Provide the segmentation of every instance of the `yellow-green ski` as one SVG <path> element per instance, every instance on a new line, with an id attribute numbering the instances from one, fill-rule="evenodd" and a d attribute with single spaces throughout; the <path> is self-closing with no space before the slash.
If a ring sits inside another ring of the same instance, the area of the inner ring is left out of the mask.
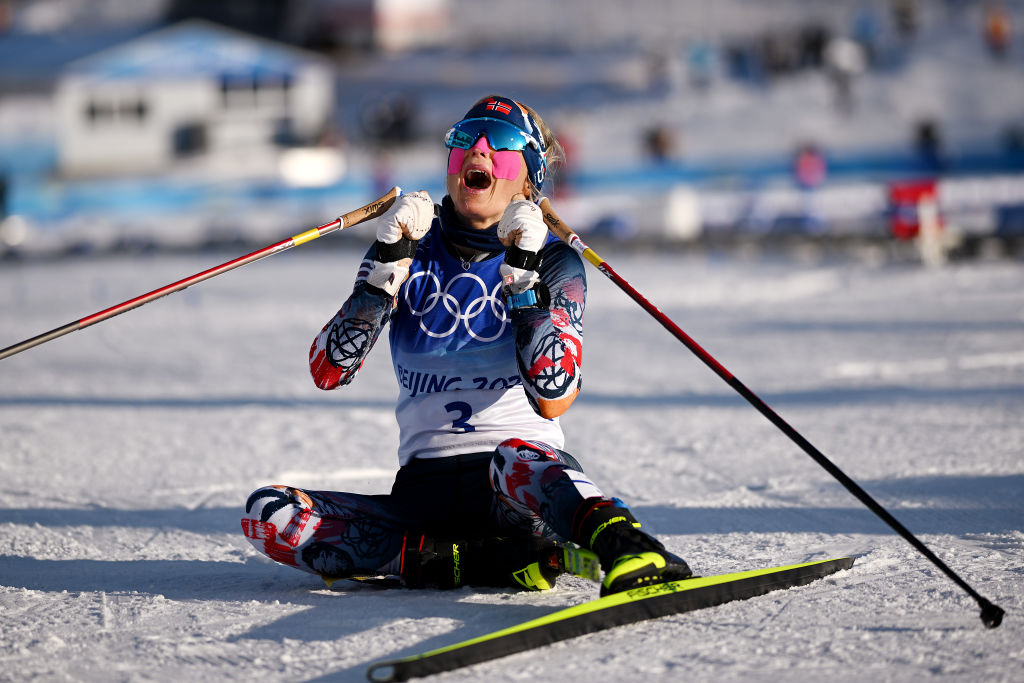
<path id="1" fill-rule="evenodd" d="M 697 578 L 647 586 L 614 594 L 561 610 L 540 618 L 442 648 L 400 659 L 374 663 L 367 672 L 369 680 L 380 683 L 426 676 L 498 658 L 555 642 L 622 625 L 722 604 L 730 601 L 751 598 L 776 590 L 803 585 L 852 566 L 854 561 L 851 556 L 814 562 Z"/>

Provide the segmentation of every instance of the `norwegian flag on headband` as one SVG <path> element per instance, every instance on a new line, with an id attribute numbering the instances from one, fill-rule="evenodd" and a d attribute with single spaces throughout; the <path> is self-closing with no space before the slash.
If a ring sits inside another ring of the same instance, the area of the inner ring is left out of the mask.
<path id="1" fill-rule="evenodd" d="M 512 111 L 512 106 L 494 99 L 490 99 L 484 107 L 488 110 L 497 111 L 508 116 Z"/>
<path id="2" fill-rule="evenodd" d="M 481 101 L 472 107 L 465 115 L 464 119 L 483 117 L 504 119 L 515 125 L 531 135 L 538 137 L 539 132 L 534 121 L 525 108 L 514 100 L 500 96 L 493 96 Z"/>

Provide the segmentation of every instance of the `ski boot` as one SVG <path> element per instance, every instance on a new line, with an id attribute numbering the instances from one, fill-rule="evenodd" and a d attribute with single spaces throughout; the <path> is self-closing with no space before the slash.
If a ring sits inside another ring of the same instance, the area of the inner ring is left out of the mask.
<path id="1" fill-rule="evenodd" d="M 403 585 L 412 588 L 431 586 L 442 589 L 472 586 L 510 587 L 531 590 L 546 590 L 553 587 L 558 575 L 568 573 L 594 580 L 600 578 L 597 558 L 594 554 L 570 544 L 565 544 L 538 537 L 501 538 L 497 537 L 463 540 L 446 539 L 416 535 L 407 537 L 401 562 L 400 573 Z"/>
<path id="2" fill-rule="evenodd" d="M 602 501 L 594 505 L 586 514 L 580 526 L 582 540 L 588 541 L 590 547 L 600 559 L 601 566 L 605 573 L 600 592 L 602 596 L 648 585 L 691 578 L 692 572 L 684 560 L 669 552 L 658 540 L 639 529 L 640 525 L 628 509 Z"/>

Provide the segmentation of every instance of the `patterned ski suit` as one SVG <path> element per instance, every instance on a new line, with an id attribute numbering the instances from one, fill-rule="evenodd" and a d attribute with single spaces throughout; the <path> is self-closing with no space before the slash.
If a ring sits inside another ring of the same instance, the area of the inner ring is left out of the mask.
<path id="1" fill-rule="evenodd" d="M 574 518 L 586 502 L 605 498 L 572 457 L 561 450 L 564 440 L 557 418 L 575 398 L 581 387 L 582 321 L 587 287 L 582 261 L 573 250 L 553 237 L 544 246 L 538 274 L 550 293 L 549 309 L 521 309 L 508 313 L 501 294 L 501 250 L 471 262 L 458 258 L 441 222 L 453 214 L 442 210 L 417 246 L 408 277 L 394 299 L 365 281 L 374 264 L 372 248 L 362 263 L 351 295 L 312 343 L 309 359 L 312 377 L 319 389 L 335 389 L 351 382 L 388 322 L 394 371 L 402 393 L 395 409 L 400 429 L 399 468 L 390 496 L 300 490 L 282 486 L 264 487 L 250 495 L 241 526 L 255 548 L 278 561 L 313 573 L 336 576 L 370 573 L 393 573 L 409 533 L 469 537 L 530 534 L 575 541 Z"/>

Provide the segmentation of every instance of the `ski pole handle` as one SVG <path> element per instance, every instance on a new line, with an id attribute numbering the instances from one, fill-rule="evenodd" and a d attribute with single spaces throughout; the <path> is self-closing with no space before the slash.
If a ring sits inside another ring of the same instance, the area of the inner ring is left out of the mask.
<path id="1" fill-rule="evenodd" d="M 116 305 L 0 350 L 0 360 L 70 333 L 98 323 L 205 280 L 336 231 L 342 230 L 383 214 L 401 193 L 400 187 L 394 187 L 388 193 L 366 205 L 344 214 L 331 222 L 301 233 L 259 250 Z"/>

